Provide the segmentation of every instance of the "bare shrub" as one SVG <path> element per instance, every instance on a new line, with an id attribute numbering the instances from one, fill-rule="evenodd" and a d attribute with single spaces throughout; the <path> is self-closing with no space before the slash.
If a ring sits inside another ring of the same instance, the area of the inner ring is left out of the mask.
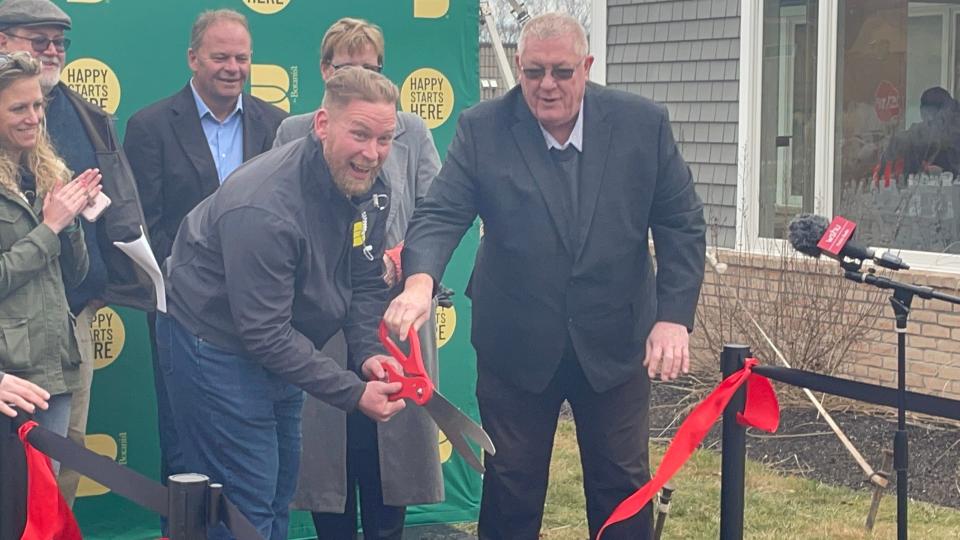
<path id="1" fill-rule="evenodd" d="M 878 321 L 886 304 L 887 292 L 844 279 L 837 263 L 828 259 L 811 259 L 796 252 L 787 244 L 770 242 L 761 249 L 716 250 L 716 258 L 727 265 L 727 271 L 722 275 L 708 268 L 696 315 L 698 329 L 694 338 L 696 362 L 716 369 L 716 359 L 724 344 L 739 343 L 750 345 L 753 355 L 768 365 L 780 365 L 776 354 L 763 333 L 772 341 L 792 367 L 825 374 L 835 374 L 844 362 L 850 362 L 852 349 L 860 342 L 874 338 Z"/>

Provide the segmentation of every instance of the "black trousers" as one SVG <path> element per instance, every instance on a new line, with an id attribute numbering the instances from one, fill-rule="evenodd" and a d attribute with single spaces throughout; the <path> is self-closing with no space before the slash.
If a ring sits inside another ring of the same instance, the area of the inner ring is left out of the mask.
<path id="1" fill-rule="evenodd" d="M 355 540 L 357 536 L 357 493 L 359 488 L 360 510 L 360 519 L 365 540 L 400 540 L 403 532 L 406 507 L 386 506 L 383 501 L 376 427 L 374 422 L 357 411 L 347 416 L 347 499 L 344 513 L 311 513 L 319 540 Z"/>
<path id="2" fill-rule="evenodd" d="M 552 451 L 561 403 L 567 399 L 573 411 L 584 479 L 587 518 L 591 539 L 595 537 L 603 523 L 618 504 L 649 480 L 648 435 L 649 381 L 642 370 L 631 380 L 603 393 L 594 392 L 585 378 L 569 340 L 566 352 L 552 381 L 542 393 L 530 393 L 511 384 L 511 377 L 483 370 L 483 358 L 478 358 L 477 396 L 483 425 L 498 450 L 494 456 L 486 456 L 478 534 L 480 540 L 534 540 L 539 538 Z M 652 538 L 652 505 L 648 504 L 641 513 L 629 520 L 608 528 L 604 535 L 605 540 Z"/>

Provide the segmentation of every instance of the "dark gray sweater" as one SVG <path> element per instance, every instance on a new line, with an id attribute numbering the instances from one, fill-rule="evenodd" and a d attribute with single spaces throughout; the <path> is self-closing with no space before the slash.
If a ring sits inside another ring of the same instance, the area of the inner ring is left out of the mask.
<path id="1" fill-rule="evenodd" d="M 320 399 L 349 412 L 356 406 L 365 385 L 357 375 L 361 363 L 372 355 L 384 352 L 377 338 L 377 326 L 385 310 L 389 292 L 381 276 L 387 206 L 373 207 L 370 194 L 352 202 L 335 187 L 325 162 L 320 142 L 313 135 L 261 155 L 238 168 L 221 188 L 191 211 L 182 223 L 165 266 L 169 314 L 196 335 L 221 348 L 257 360 L 268 369 Z M 356 363 L 347 372 L 319 352 L 324 343 L 342 327 Z M 355 247 L 353 231 L 365 212 L 367 224 L 364 241 Z M 371 193 L 387 193 L 384 183 L 378 178 Z"/>

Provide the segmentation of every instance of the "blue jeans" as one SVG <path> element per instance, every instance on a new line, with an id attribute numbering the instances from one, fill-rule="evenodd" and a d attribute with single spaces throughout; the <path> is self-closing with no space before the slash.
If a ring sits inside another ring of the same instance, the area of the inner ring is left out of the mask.
<path id="1" fill-rule="evenodd" d="M 289 512 L 288 508 L 296 487 L 301 447 L 300 419 L 304 396 L 300 389 L 284 381 L 251 359 L 225 351 L 192 334 L 171 317 L 159 313 L 156 324 L 159 362 L 168 391 L 185 471 L 204 474 L 223 485 L 225 494 L 253 524 L 264 538 L 278 540 L 287 538 Z M 223 539 L 233 538 L 221 524 L 209 533 L 208 538 Z"/>
<path id="2" fill-rule="evenodd" d="M 48 401 L 48 409 L 44 410 L 36 408 L 34 415 L 34 419 L 39 425 L 56 434 L 63 437 L 67 437 L 69 423 L 72 407 L 72 393 L 54 394 Z M 52 468 L 55 477 L 59 474 L 60 466 L 59 462 L 51 459 Z"/>

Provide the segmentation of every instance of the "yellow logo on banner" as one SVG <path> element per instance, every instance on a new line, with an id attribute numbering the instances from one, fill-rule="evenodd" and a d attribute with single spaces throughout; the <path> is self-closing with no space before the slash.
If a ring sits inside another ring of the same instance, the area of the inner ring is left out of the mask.
<path id="1" fill-rule="evenodd" d="M 452 444 L 442 430 L 438 430 L 438 431 L 440 462 L 443 463 L 447 462 L 450 458 L 452 456 L 453 450 Z"/>
<path id="2" fill-rule="evenodd" d="M 95 315 L 91 323 L 91 330 L 93 342 L 94 360 L 94 369 L 100 369 L 113 363 L 119 356 L 125 344 L 125 327 L 120 315 L 110 307 L 102 307 Z"/>
<path id="3" fill-rule="evenodd" d="M 250 70 L 251 94 L 288 112 L 291 104 L 290 98 L 296 98 L 298 94 L 298 80 L 297 76 L 298 70 L 296 66 L 292 67 L 290 72 L 279 66 L 271 64 L 252 64 Z M 290 90 L 292 81 L 293 91 Z"/>
<path id="4" fill-rule="evenodd" d="M 451 84 L 445 75 L 433 68 L 422 68 L 413 72 L 407 77 L 402 86 L 400 99 L 403 110 L 420 116 L 429 128 L 433 129 L 443 124 L 450 116 L 453 110 L 454 100 L 454 94 Z"/>
<path id="5" fill-rule="evenodd" d="M 252 10 L 260 14 L 269 15 L 277 13 L 287 7 L 292 0 L 243 0 L 243 3 Z"/>
<path id="6" fill-rule="evenodd" d="M 455 307 L 453 306 L 446 308 L 441 306 L 437 306 L 436 311 L 436 330 L 437 348 L 443 347 L 451 338 L 456 328 L 457 317 Z"/>
<path id="7" fill-rule="evenodd" d="M 87 434 L 85 437 L 85 444 L 86 448 L 100 455 L 116 460 L 118 453 L 118 444 L 111 436 L 104 434 Z M 108 493 L 110 490 L 101 484 L 85 476 L 81 476 L 77 489 L 76 497 L 81 497 L 96 496 Z M 126 434 L 122 434 L 124 439 Z"/>
<path id="8" fill-rule="evenodd" d="M 450 3 L 449 0 L 414 0 L 414 18 L 439 18 L 443 16 L 448 12 Z"/>
<path id="9" fill-rule="evenodd" d="M 119 105 L 121 96 L 121 86 L 115 72 L 107 65 L 101 61 L 93 58 L 79 58 L 66 65 L 61 74 L 61 79 L 64 83 L 83 97 L 111 114 L 115 113 Z"/>

